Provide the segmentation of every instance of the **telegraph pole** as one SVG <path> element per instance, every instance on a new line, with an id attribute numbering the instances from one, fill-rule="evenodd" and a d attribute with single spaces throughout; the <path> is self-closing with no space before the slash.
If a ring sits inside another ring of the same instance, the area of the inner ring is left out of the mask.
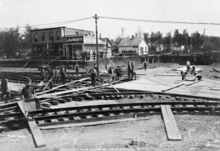
<path id="1" fill-rule="evenodd" d="M 95 19 L 96 29 L 96 45 L 97 55 L 96 59 L 97 57 L 97 76 L 99 79 L 99 58 L 98 45 L 98 33 L 97 22 L 97 18 L 98 20 L 97 14 L 95 14 L 94 19 Z"/>

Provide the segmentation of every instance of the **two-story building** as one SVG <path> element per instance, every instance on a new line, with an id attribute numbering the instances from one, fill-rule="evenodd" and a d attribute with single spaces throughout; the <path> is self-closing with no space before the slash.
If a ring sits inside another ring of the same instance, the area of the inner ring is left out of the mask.
<path id="1" fill-rule="evenodd" d="M 119 42 L 118 49 L 119 55 L 144 55 L 148 54 L 148 46 L 144 39 L 145 38 L 140 37 L 136 37 L 132 36 L 132 38 L 123 38 L 120 43 Z"/>
<path id="2" fill-rule="evenodd" d="M 39 58 L 46 57 L 58 57 L 68 59 L 79 59 L 85 51 L 86 52 L 90 52 L 87 54 L 94 53 L 92 52 L 96 50 L 96 43 L 94 33 L 93 31 L 84 30 L 72 28 L 68 28 L 64 26 L 60 27 L 39 29 L 37 29 L 31 30 L 32 53 L 34 57 L 41 57 Z M 104 50 L 104 44 L 103 42 L 99 40 L 98 43 L 100 52 Z"/>

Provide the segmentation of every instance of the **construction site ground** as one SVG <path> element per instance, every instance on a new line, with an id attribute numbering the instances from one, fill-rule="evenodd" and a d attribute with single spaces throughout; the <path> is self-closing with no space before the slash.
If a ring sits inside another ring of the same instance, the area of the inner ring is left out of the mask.
<path id="1" fill-rule="evenodd" d="M 15 150 L 30 151 L 30 150 L 39 151 L 79 150 L 83 150 L 106 151 L 104 150 L 122 151 L 126 150 L 131 151 L 135 150 L 152 151 L 158 151 L 162 150 L 167 151 L 198 151 L 196 150 L 205 151 L 216 151 L 220 150 L 220 126 L 219 128 L 220 121 L 218 116 L 190 115 L 174 115 L 179 131 L 182 137 L 182 141 L 168 141 L 163 120 L 161 115 L 153 115 L 146 119 L 129 121 L 125 122 L 120 122 L 112 124 L 107 124 L 92 126 L 86 126 L 65 128 L 48 130 L 40 130 L 46 142 L 46 147 L 39 148 L 35 148 L 32 136 L 28 129 L 25 129 L 3 133 L 0 134 L 0 150 L 9 151 Z M 151 80 L 155 86 L 155 79 L 151 79 L 157 77 L 157 88 L 165 89 L 181 82 L 181 75 L 169 76 L 160 76 L 167 74 L 179 74 L 173 70 L 183 66 L 176 64 L 166 64 L 159 63 L 155 64 L 150 64 L 146 72 L 142 69 L 137 71 L 138 80 Z M 201 75 L 203 75 L 204 79 L 202 85 L 202 89 L 198 87 L 199 83 L 192 85 L 189 94 L 193 92 L 193 95 L 200 94 L 199 92 L 205 89 L 209 90 L 211 92 L 210 87 L 219 88 L 220 80 L 212 76 L 215 75 L 219 77 L 220 73 L 213 72 L 212 68 L 220 69 L 219 63 L 207 66 L 195 66 L 202 69 Z M 59 105 L 54 107 L 61 107 L 100 104 L 130 102 L 149 101 L 148 97 L 140 100 L 136 98 L 132 99 L 125 98 L 121 100 L 102 100 L 90 101 L 72 102 Z M 183 89 L 182 87 L 175 89 L 176 93 L 180 93 L 187 90 L 187 86 Z M 220 91 L 215 91 L 212 95 L 212 97 L 219 97 L 218 92 Z M 132 140 L 139 143 L 132 145 Z M 140 87 L 147 88 L 143 86 L 143 83 L 140 83 Z M 123 85 L 129 89 L 131 86 Z M 159 78 L 154 75 L 160 75 Z M 136 81 L 132 81 L 130 83 L 132 84 Z M 115 87 L 120 87 L 116 85 Z"/>

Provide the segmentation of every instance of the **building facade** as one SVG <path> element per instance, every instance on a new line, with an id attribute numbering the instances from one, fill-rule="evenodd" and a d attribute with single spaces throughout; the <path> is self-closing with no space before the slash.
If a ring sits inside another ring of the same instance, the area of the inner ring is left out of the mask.
<path id="1" fill-rule="evenodd" d="M 141 37 L 133 37 L 131 38 L 126 38 L 122 39 L 118 46 L 118 49 L 119 55 L 147 55 L 148 53 L 148 46 L 144 39 Z"/>
<path id="2" fill-rule="evenodd" d="M 84 30 L 71 28 L 63 27 L 58 27 L 54 28 L 50 28 L 38 29 L 31 30 L 32 53 L 32 56 L 38 58 L 36 57 L 43 58 L 51 58 L 60 57 L 60 59 L 82 59 L 84 53 L 85 54 L 89 55 L 94 54 L 94 53 L 96 49 L 96 43 L 94 33 L 93 31 Z M 98 42 L 99 50 L 100 52 L 105 50 L 104 49 L 104 44 L 103 42 L 99 40 Z"/>

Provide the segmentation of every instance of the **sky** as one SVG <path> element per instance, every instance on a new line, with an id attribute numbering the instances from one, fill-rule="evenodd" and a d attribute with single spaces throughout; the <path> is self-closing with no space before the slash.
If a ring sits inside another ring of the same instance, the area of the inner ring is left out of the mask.
<path id="1" fill-rule="evenodd" d="M 101 33 L 101 37 L 107 37 L 114 40 L 117 36 L 122 35 L 122 28 L 124 28 L 124 36 L 132 36 L 139 30 L 150 33 L 159 31 L 163 33 L 163 37 L 168 32 L 172 31 L 172 34 L 176 28 L 177 29 L 182 32 L 185 28 L 189 34 L 196 31 L 203 33 L 210 36 L 220 36 L 220 4 L 220 0 L 0 0 L 0 29 L 9 28 L 18 26 L 22 27 L 27 24 L 36 25 L 60 22 L 81 19 L 94 16 L 96 14 L 100 17 L 98 20 L 98 32 Z M 116 20 L 101 18 L 103 17 L 110 17 L 125 18 L 149 20 L 175 21 L 188 22 L 218 23 L 219 25 L 200 25 L 178 24 L 153 23 L 147 22 Z M 87 30 L 95 31 L 95 19 L 91 18 L 86 20 L 69 23 L 55 26 L 63 26 Z"/>

